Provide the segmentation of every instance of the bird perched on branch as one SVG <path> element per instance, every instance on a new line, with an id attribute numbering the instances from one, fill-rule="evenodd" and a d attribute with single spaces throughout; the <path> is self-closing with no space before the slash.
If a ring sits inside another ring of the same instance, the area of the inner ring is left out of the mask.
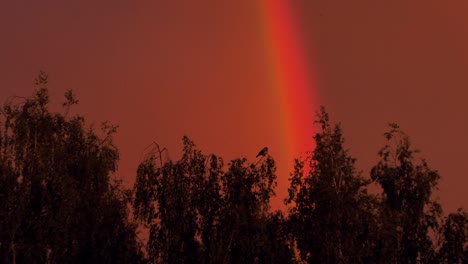
<path id="1" fill-rule="evenodd" d="M 267 154 L 268 150 L 268 147 L 264 147 L 257 155 L 256 158 L 260 157 L 258 156 L 263 156 L 263 157 Z"/>

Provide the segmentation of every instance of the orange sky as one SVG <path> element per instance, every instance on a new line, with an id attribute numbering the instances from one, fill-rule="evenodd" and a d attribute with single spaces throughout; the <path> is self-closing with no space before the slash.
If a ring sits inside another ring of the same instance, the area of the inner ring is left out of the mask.
<path id="1" fill-rule="evenodd" d="M 121 125 L 116 140 L 121 152 L 120 174 L 131 187 L 137 165 L 145 147 L 154 141 L 168 148 L 172 158 L 179 158 L 182 135 L 188 134 L 205 153 L 217 153 L 228 159 L 244 156 L 251 160 L 263 146 L 269 146 L 272 157 L 281 157 L 281 123 L 278 119 L 279 103 L 271 87 L 270 68 L 261 18 L 261 5 L 252 0 L 170 1 L 61 1 L 55 0 L 33 1 L 0 1 L 0 98 L 31 94 L 33 79 L 41 68 L 50 74 L 52 98 L 59 100 L 66 89 L 73 89 L 81 102 L 76 111 L 95 122 L 106 120 Z M 465 72 L 468 68 L 468 2 L 459 0 L 441 2 L 436 0 L 352 1 L 296 0 L 293 5 L 305 49 L 304 58 L 311 67 L 308 73 L 316 77 L 320 103 L 327 107 L 333 120 L 342 122 L 348 147 L 366 176 L 377 159 L 377 151 L 384 143 L 382 135 L 388 122 L 397 122 L 408 132 L 431 166 L 442 174 L 439 197 L 448 212 L 461 205 L 468 209 L 467 183 L 468 115 L 468 76 Z M 288 158 L 278 158 L 279 174 L 279 195 L 284 198 L 290 164 Z"/>

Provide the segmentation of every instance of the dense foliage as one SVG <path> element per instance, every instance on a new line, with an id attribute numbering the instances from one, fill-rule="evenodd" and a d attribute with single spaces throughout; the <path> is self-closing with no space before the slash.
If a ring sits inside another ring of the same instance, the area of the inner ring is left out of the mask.
<path id="1" fill-rule="evenodd" d="M 289 223 L 298 245 L 302 259 L 306 260 L 311 263 L 350 263 L 373 262 L 378 254 L 375 250 L 377 241 L 377 219 L 379 215 L 379 207 L 378 198 L 367 193 L 366 187 L 369 183 L 356 170 L 354 166 L 355 161 L 343 147 L 342 131 L 339 125 L 332 127 L 329 122 L 327 113 L 322 109 L 318 122 L 321 126 L 322 132 L 315 135 L 316 147 L 310 156 L 305 160 L 296 160 L 295 170 L 291 178 L 291 186 L 289 190 L 289 197 L 286 202 L 294 205 L 290 213 Z M 307 160 L 309 164 L 308 174 L 304 175 L 304 164 Z"/>
<path id="2" fill-rule="evenodd" d="M 63 114 L 50 112 L 48 108 L 47 75 L 41 74 L 37 80 L 38 89 L 32 98 L 20 99 L 18 104 L 6 103 L 1 110 L 0 143 L 0 263 L 122 263 L 137 262 L 141 256 L 135 233 L 136 226 L 128 220 L 128 206 L 131 196 L 119 186 L 119 182 L 111 180 L 110 174 L 115 171 L 118 159 L 118 152 L 112 141 L 115 128 L 107 125 L 103 127 L 102 136 L 98 136 L 92 128 L 86 128 L 83 117 L 76 116 L 69 118 Z M 77 102 L 70 92 L 66 92 L 67 101 L 63 105 L 67 108 Z"/>
<path id="3" fill-rule="evenodd" d="M 21 98 L 4 103 L 0 113 L 0 263 L 372 263 L 468 263 L 468 214 L 461 209 L 444 217 L 441 206 L 433 197 L 440 177 L 412 147 L 409 137 L 394 123 L 384 135 L 386 142 L 378 154 L 380 159 L 367 177 L 355 168 L 355 160 L 344 146 L 342 126 L 330 124 L 328 115 L 322 107 L 316 122 L 321 130 L 314 136 L 316 146 L 306 158 L 296 160 L 290 179 L 289 194 L 285 201 L 289 208 L 288 212 L 272 211 L 269 205 L 276 186 L 276 164 L 265 148 L 253 162 L 241 157 L 225 163 L 220 156 L 204 154 L 188 137 L 183 137 L 183 156 L 178 160 L 171 160 L 156 143 L 137 167 L 134 190 L 127 190 L 111 175 L 116 171 L 119 154 L 112 140 L 117 128 L 104 124 L 99 132 L 85 124 L 85 118 L 78 116 L 68 117 L 69 108 L 77 102 L 70 90 L 65 94 L 64 114 L 50 112 L 46 75 L 41 73 L 37 80 L 37 90 L 31 98 Z M 139 242 L 137 230 L 139 224 L 149 236 L 146 243 Z"/>
<path id="4" fill-rule="evenodd" d="M 188 138 L 184 137 L 184 148 L 183 157 L 177 162 L 168 161 L 163 163 L 160 158 L 162 154 L 158 147 L 139 167 L 135 187 L 135 215 L 151 228 L 148 247 L 150 262 L 173 263 L 201 262 L 206 263 L 270 263 L 274 262 L 283 263 L 287 262 L 292 254 L 288 246 L 285 231 L 280 228 L 284 220 L 280 212 L 269 213 L 269 202 L 275 183 L 275 164 L 272 158 L 268 157 L 259 164 L 247 164 L 247 160 L 243 159 L 232 160 L 228 165 L 227 171 L 223 171 L 223 160 L 215 155 L 203 155 Z"/>
<path id="5" fill-rule="evenodd" d="M 468 254 L 467 240 L 468 224 L 467 214 L 461 209 L 442 220 L 442 207 L 431 197 L 441 176 L 430 168 L 425 160 L 417 158 L 417 151 L 411 147 L 409 137 L 394 124 L 390 124 L 390 129 L 384 135 L 387 142 L 379 152 L 380 160 L 372 169 L 369 178 L 364 178 L 355 167 L 355 160 L 344 147 L 344 139 L 340 125 L 331 125 L 327 114 L 322 107 L 317 122 L 322 130 L 315 135 L 316 146 L 309 156 L 301 160 L 297 159 L 290 180 L 289 197 L 284 201 L 290 208 L 286 216 L 281 212 L 271 212 L 268 206 L 275 187 L 275 164 L 270 155 L 250 164 L 244 159 L 232 160 L 225 169 L 222 158 L 212 155 L 203 155 L 187 137 L 183 137 L 184 149 L 182 159 L 176 162 L 169 160 L 163 162 L 163 154 L 158 145 L 139 166 L 135 187 L 136 197 L 134 202 L 135 216 L 151 229 L 148 247 L 149 261 L 153 263 L 179 263 L 186 262 L 209 263 L 454 263 L 466 263 Z M 381 191 L 377 193 L 368 191 L 371 185 L 378 186 Z"/>

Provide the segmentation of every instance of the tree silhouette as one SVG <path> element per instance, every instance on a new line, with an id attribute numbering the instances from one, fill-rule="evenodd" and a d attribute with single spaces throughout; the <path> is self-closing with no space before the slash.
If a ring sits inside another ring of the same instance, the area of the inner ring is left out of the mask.
<path id="1" fill-rule="evenodd" d="M 276 163 L 264 147 L 253 163 L 242 157 L 226 163 L 220 156 L 203 154 L 187 136 L 183 137 L 183 156 L 175 161 L 164 156 L 166 149 L 155 144 L 139 165 L 133 192 L 122 187 L 120 181 L 111 177 L 118 167 L 119 151 L 112 141 L 117 128 L 104 122 L 100 131 L 86 125 L 85 118 L 80 116 L 68 116 L 70 108 L 78 103 L 71 90 L 65 93 L 64 113 L 50 112 L 46 73 L 41 72 L 36 81 L 37 89 L 31 98 L 14 97 L 0 108 L 0 263 L 304 263 L 468 263 L 468 217 L 463 208 L 442 218 L 442 207 L 432 197 L 441 176 L 425 160 L 419 158 L 407 135 L 394 123 L 384 135 L 387 142 L 378 153 L 380 159 L 370 172 L 370 179 L 364 178 L 355 166 L 355 160 L 344 147 L 344 136 L 340 125 L 330 125 L 328 114 L 322 106 L 317 119 L 320 130 L 314 137 L 317 146 L 303 159 L 296 159 L 290 179 L 289 195 L 284 202 L 290 207 L 287 213 L 270 210 L 270 198 L 275 195 L 276 179 Z M 139 223 L 148 228 L 149 236 L 147 245 L 140 244 L 136 231 Z M 367 190 L 372 183 L 381 187 L 372 194 Z"/>
<path id="2" fill-rule="evenodd" d="M 439 263 L 468 263 L 468 214 L 464 210 L 460 209 L 455 213 L 452 213 L 447 216 L 442 227 L 440 231 L 441 235 L 442 235 L 439 242 L 440 246 L 440 249 L 437 255 L 436 261 Z"/>
<path id="3" fill-rule="evenodd" d="M 371 175 L 372 179 L 379 183 L 383 190 L 382 216 L 381 245 L 379 245 L 382 255 L 388 261 L 400 263 L 428 263 L 434 256 L 434 249 L 433 242 L 429 236 L 429 229 L 436 230 L 439 218 L 442 212 L 439 204 L 430 198 L 436 186 L 440 177 L 436 171 L 430 169 L 425 160 L 417 160 L 413 157 L 416 152 L 411 146 L 409 137 L 394 124 L 390 124 L 390 131 L 384 134 L 388 142 L 379 152 L 381 159 L 377 165 L 372 168 Z"/>
<path id="4" fill-rule="evenodd" d="M 38 88 L 33 97 L 22 99 L 20 103 L 7 102 L 1 110 L 0 149 L 0 262 L 5 263 L 118 263 L 136 262 L 140 259 L 139 247 L 136 241 L 135 230 L 136 226 L 128 221 L 128 203 L 131 197 L 129 193 L 121 190 L 119 182 L 111 182 L 110 175 L 116 168 L 118 152 L 112 141 L 115 127 L 104 126 L 102 132 L 103 136 L 99 136 L 90 128 L 86 128 L 84 118 L 79 116 L 68 118 L 62 114 L 49 112 L 48 105 L 47 75 L 41 72 L 36 81 Z M 69 91 L 66 106 L 78 103 Z"/>
<path id="5" fill-rule="evenodd" d="M 231 160 L 227 172 L 223 170 L 223 160 L 214 155 L 203 155 L 188 138 L 183 137 L 184 148 L 182 159 L 176 162 L 170 161 L 158 165 L 160 152 L 154 153 L 141 163 L 138 169 L 135 190 L 136 196 L 134 205 L 136 217 L 150 227 L 150 236 L 148 246 L 149 258 L 152 263 L 176 263 L 189 262 L 212 263 L 260 263 L 283 262 L 289 259 L 288 245 L 284 242 L 285 232 L 280 228 L 284 218 L 278 214 L 270 215 L 269 204 L 276 182 L 275 163 L 269 156 L 260 165 L 248 164 L 246 159 Z M 279 250 L 277 257 L 274 250 Z"/>
<path id="6" fill-rule="evenodd" d="M 204 175 L 205 158 L 199 151 L 195 150 L 192 142 L 185 136 L 184 141 L 184 156 L 179 162 L 175 163 L 168 161 L 161 167 L 157 165 L 158 156 L 152 155 L 139 165 L 135 184 L 136 196 L 134 204 L 135 216 L 151 227 L 148 248 L 149 258 L 152 262 L 175 263 L 182 263 L 190 261 L 197 262 L 201 261 L 200 257 L 201 245 L 199 236 L 203 233 L 197 233 L 205 220 L 199 209 L 198 196 L 201 192 L 197 192 L 205 180 Z M 218 199 L 214 196 L 214 202 Z M 215 171 L 217 167 L 211 169 Z"/>
<path id="7" fill-rule="evenodd" d="M 328 115 L 322 107 L 317 121 L 321 126 L 321 131 L 315 135 L 316 147 L 307 159 L 310 165 L 310 171 L 304 176 L 304 160 L 296 160 L 295 170 L 290 179 L 289 197 L 286 201 L 287 205 L 292 203 L 289 222 L 297 242 L 301 257 L 311 263 L 356 263 L 367 262 L 372 260 L 374 240 L 373 240 L 376 218 L 376 197 L 369 195 L 366 189 L 368 181 L 361 177 L 354 167 L 355 159 L 349 156 L 348 152 L 343 147 L 342 131 L 339 125 L 332 127 L 329 123 Z"/>

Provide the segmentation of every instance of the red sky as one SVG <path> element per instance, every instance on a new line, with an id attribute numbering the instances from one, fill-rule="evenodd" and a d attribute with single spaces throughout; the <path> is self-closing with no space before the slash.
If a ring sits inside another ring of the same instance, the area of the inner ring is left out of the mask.
<path id="1" fill-rule="evenodd" d="M 121 161 L 118 175 L 124 178 L 128 187 L 132 185 L 136 168 L 144 149 L 153 141 L 168 148 L 173 159 L 179 158 L 182 136 L 187 133 L 205 153 L 221 154 L 227 160 L 244 156 L 252 160 L 261 147 L 269 146 L 272 157 L 281 157 L 281 123 L 278 119 L 279 103 L 271 88 L 270 69 L 259 1 L 246 0 L 176 1 L 62 1 L 54 0 L 34 1 L 0 1 L 0 96 L 3 100 L 13 95 L 31 95 L 34 78 L 41 69 L 49 73 L 52 98 L 59 104 L 65 89 L 73 89 L 81 103 L 75 110 L 93 122 L 108 120 L 120 126 L 116 141 L 121 151 Z M 383 133 L 388 122 L 397 122 L 412 137 L 414 145 L 420 149 L 432 168 L 439 170 L 442 178 L 438 195 L 448 212 L 460 206 L 468 208 L 467 176 L 468 122 L 467 88 L 468 84 L 468 2 L 460 0 L 447 1 L 429 0 L 360 1 L 291 0 L 305 50 L 304 59 L 311 67 L 309 73 L 317 78 L 315 92 L 329 111 L 333 121 L 341 121 L 351 154 L 358 159 L 358 165 L 365 176 L 378 159 L 376 153 L 384 143 Z M 278 158 L 279 196 L 284 199 L 290 165 L 288 158 Z"/>

